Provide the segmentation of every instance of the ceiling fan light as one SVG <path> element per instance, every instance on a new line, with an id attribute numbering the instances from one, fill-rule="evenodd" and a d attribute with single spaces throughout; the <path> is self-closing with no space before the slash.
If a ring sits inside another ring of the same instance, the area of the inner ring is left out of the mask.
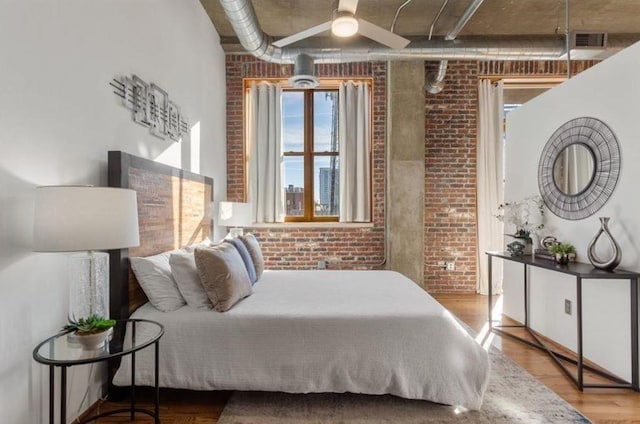
<path id="1" fill-rule="evenodd" d="M 352 16 L 337 16 L 333 21 L 331 27 L 332 32 L 335 36 L 342 37 L 348 37 L 352 36 L 357 33 L 358 29 L 358 22 L 356 18 Z"/>

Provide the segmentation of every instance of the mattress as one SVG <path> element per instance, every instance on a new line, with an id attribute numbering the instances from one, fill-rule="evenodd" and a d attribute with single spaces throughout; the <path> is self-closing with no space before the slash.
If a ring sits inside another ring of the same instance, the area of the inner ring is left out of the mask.
<path id="1" fill-rule="evenodd" d="M 165 333 L 160 342 L 160 386 L 196 390 L 234 390 L 277 391 L 294 393 L 343 392 L 370 394 L 391 394 L 410 399 L 421 399 L 473 409 L 480 408 L 489 377 L 489 361 L 487 353 L 444 307 L 409 279 L 393 271 L 270 271 L 254 285 L 254 293 L 225 313 L 184 307 L 169 313 L 159 311 L 149 304 L 143 305 L 131 317 L 157 321 L 165 326 Z M 154 382 L 153 348 L 147 348 L 136 355 L 136 384 L 152 386 Z M 113 380 L 115 385 L 130 385 L 130 358 L 125 356 Z"/>

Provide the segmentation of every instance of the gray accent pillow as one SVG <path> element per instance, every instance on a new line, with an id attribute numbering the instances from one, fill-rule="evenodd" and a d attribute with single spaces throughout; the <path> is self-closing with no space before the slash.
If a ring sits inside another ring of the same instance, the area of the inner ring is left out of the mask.
<path id="1" fill-rule="evenodd" d="M 237 238 L 232 238 L 230 239 L 226 239 L 223 241 L 233 245 L 238 251 L 244 263 L 248 273 L 250 281 L 253 283 L 257 282 L 257 278 L 254 265 L 250 254 L 245 245 L 242 241 Z"/>
<path id="2" fill-rule="evenodd" d="M 196 248 L 194 255 L 196 265 L 201 282 L 208 297 L 216 310 L 220 312 L 226 312 L 238 302 L 252 293 L 252 284 L 241 256 L 233 245 L 226 243 L 222 243 L 209 248 L 201 247 Z"/>
<path id="3" fill-rule="evenodd" d="M 194 308 L 212 308 L 212 304 L 209 299 L 202 285 L 195 261 L 193 253 L 183 252 L 185 253 L 172 253 L 169 260 L 173 276 L 179 290 L 188 305 Z"/>
<path id="4" fill-rule="evenodd" d="M 138 282 L 152 305 L 161 311 L 168 312 L 176 310 L 184 305 L 185 301 L 182 296 L 172 275 L 168 257 L 173 253 L 185 252 L 179 249 L 147 257 L 133 257 L 129 258 L 131 267 Z"/>
<path id="5" fill-rule="evenodd" d="M 256 280 L 259 280 L 264 270 L 264 259 L 262 254 L 261 249 L 257 240 L 253 234 L 246 234 L 238 237 L 245 245 L 250 255 L 254 265 L 255 269 L 256 276 Z"/>

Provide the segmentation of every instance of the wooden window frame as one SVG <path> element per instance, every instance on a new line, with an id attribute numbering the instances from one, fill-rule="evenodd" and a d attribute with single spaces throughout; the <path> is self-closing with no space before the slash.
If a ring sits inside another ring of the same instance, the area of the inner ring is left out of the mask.
<path id="1" fill-rule="evenodd" d="M 315 216 L 315 203 L 314 199 L 315 189 L 315 157 L 339 157 L 339 151 L 331 152 L 327 151 L 323 152 L 316 152 L 314 149 L 314 137 L 315 133 L 314 116 L 314 97 L 316 93 L 329 92 L 338 92 L 338 88 L 321 87 L 313 90 L 289 89 L 283 89 L 283 92 L 302 92 L 304 96 L 304 129 L 303 152 L 283 152 L 283 157 L 303 157 L 304 177 L 304 214 L 297 216 L 289 215 L 285 216 L 285 222 L 338 222 L 339 215 L 319 216 Z"/>
<path id="2" fill-rule="evenodd" d="M 373 78 L 366 78 L 320 79 L 320 84 L 314 89 L 301 90 L 290 87 L 287 79 L 275 78 L 243 78 L 244 100 L 251 84 L 265 81 L 275 84 L 281 84 L 283 92 L 301 91 L 305 93 L 304 100 L 304 152 L 283 152 L 283 157 L 289 157 L 302 156 L 304 164 L 304 215 L 296 216 L 285 215 L 285 223 L 303 223 L 307 222 L 316 223 L 336 223 L 340 220 L 338 215 L 330 216 L 315 216 L 314 187 L 314 158 L 318 156 L 339 156 L 339 151 L 333 152 L 313 152 L 314 131 L 313 96 L 307 92 L 339 91 L 339 83 L 347 81 L 359 82 L 368 84 L 371 92 L 370 101 L 370 112 L 371 138 L 369 160 L 371 164 L 370 187 L 370 195 L 371 203 L 369 207 L 373 212 L 373 124 L 374 120 L 373 97 Z M 244 147 L 245 187 L 245 199 L 247 198 L 248 176 L 248 158 L 247 145 L 245 141 Z M 243 108 L 243 140 L 246 140 L 246 104 Z"/>

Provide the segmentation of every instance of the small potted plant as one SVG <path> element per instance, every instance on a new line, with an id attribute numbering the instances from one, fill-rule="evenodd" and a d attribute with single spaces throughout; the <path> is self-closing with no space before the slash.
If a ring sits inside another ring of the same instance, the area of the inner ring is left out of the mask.
<path id="1" fill-rule="evenodd" d="M 82 345 L 85 350 L 94 350 L 100 348 L 111 333 L 111 328 L 115 326 L 116 322 L 115 320 L 105 318 L 96 314 L 93 314 L 86 318 L 81 318 L 77 320 L 70 318 L 68 324 L 63 327 L 63 330 L 70 332 L 74 330 L 75 340 Z"/>
<path id="2" fill-rule="evenodd" d="M 574 246 L 568 243 L 558 243 L 550 246 L 549 251 L 555 255 L 555 261 L 560 264 L 564 265 L 568 263 L 571 255 L 575 255 L 576 251 Z"/>

